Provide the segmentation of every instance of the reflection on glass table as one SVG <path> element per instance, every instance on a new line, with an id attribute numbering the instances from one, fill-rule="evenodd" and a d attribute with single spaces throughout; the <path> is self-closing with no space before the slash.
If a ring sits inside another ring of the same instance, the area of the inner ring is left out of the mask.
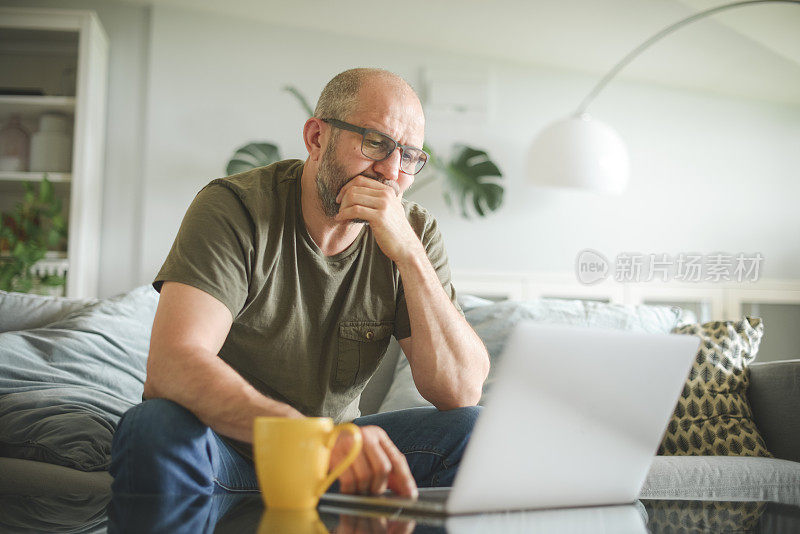
<path id="1" fill-rule="evenodd" d="M 631 505 L 470 515 L 443 517 L 407 514 L 400 510 L 379 510 L 364 508 L 323 506 L 305 513 L 282 513 L 265 510 L 259 494 L 249 493 L 236 495 L 194 496 L 115 496 L 109 501 L 109 496 L 45 496 L 39 497 L 0 495 L 0 532 L 139 533 L 314 533 L 417 533 L 480 534 L 533 532 L 586 533 L 670 533 L 677 532 L 708 533 L 727 532 L 762 534 L 800 532 L 800 506 L 765 502 L 691 501 L 683 500 L 643 500 Z"/>
<path id="2" fill-rule="evenodd" d="M 494 533 L 553 532 L 582 534 L 611 532 L 634 534 L 680 532 L 740 532 L 767 533 L 800 532 L 800 506 L 760 502 L 726 502 L 663 500 L 644 500 L 630 505 L 484 514 L 444 517 L 405 514 L 402 510 L 379 510 L 367 508 L 320 506 L 316 511 L 289 513 L 265 509 L 259 495 L 251 494 L 185 498 L 114 497 L 109 507 L 109 532 L 195 532 L 314 533 L 334 532 L 338 534 L 367 532 L 404 534 L 411 533 L 485 534 Z"/>

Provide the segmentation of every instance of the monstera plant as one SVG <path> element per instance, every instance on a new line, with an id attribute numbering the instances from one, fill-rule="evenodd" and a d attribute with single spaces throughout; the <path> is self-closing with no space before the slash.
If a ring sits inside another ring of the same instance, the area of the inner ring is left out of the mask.
<path id="1" fill-rule="evenodd" d="M 491 180 L 502 178 L 502 173 L 485 151 L 457 143 L 453 148 L 453 155 L 448 162 L 436 155 L 429 146 L 424 148 L 431 156 L 428 163 L 432 167 L 430 175 L 420 180 L 416 180 L 410 191 L 414 193 L 439 178 L 444 176 L 445 184 L 443 192 L 444 198 L 448 206 L 453 210 L 455 202 L 453 197 L 457 197 L 461 215 L 466 218 L 470 217 L 468 203 L 471 198 L 475 213 L 481 217 L 500 208 L 502 204 L 504 191 L 503 187 Z"/>
<path id="2" fill-rule="evenodd" d="M 428 146 L 423 147 L 430 155 L 427 165 L 430 169 L 424 169 L 406 194 L 412 196 L 420 190 L 440 179 L 444 179 L 443 196 L 449 208 L 454 209 L 457 203 L 461 217 L 470 218 L 473 212 L 481 217 L 497 210 L 503 205 L 504 187 L 496 181 L 502 179 L 502 173 L 485 151 L 461 144 L 455 144 L 449 161 L 440 157 Z M 228 175 L 271 164 L 282 159 L 278 147 L 274 144 L 266 142 L 253 142 L 238 148 L 228 163 L 227 170 Z M 293 95 L 309 117 L 313 115 L 313 110 L 304 96 L 294 87 L 288 86 L 283 89 Z"/>
<path id="3" fill-rule="evenodd" d="M 282 159 L 278 147 L 272 143 L 260 142 L 254 142 L 238 148 L 228 163 L 226 170 L 228 175 L 236 174 L 254 168 L 271 164 Z"/>

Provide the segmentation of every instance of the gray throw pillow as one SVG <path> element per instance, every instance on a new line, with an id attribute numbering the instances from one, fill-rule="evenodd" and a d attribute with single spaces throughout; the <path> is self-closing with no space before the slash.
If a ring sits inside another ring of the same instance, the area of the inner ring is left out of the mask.
<path id="1" fill-rule="evenodd" d="M 0 425 L 0 455 L 37 460 L 88 471 L 104 469 L 108 466 L 111 437 L 119 419 L 127 409 L 141 401 L 150 336 L 159 294 L 148 284 L 127 293 L 88 305 L 44 327 L 28 330 L 0 333 Z"/>
<path id="2" fill-rule="evenodd" d="M 92 304 L 96 303 L 99 299 L 88 299 L 46 296 L 12 292 L 0 291 L 0 332 L 14 331 L 41 327 L 58 320 L 71 313 Z"/>

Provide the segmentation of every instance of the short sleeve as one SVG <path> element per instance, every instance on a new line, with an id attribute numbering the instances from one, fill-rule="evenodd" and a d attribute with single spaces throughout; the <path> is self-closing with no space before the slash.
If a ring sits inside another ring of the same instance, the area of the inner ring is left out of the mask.
<path id="1" fill-rule="evenodd" d="M 444 242 L 435 219 L 425 211 L 425 223 L 420 238 L 426 251 L 427 256 L 437 274 L 444 290 L 459 313 L 464 314 L 457 301 L 456 291 L 452 283 L 449 264 Z M 397 298 L 394 335 L 398 340 L 406 338 L 411 335 L 410 321 L 402 280 L 400 280 Z"/>
<path id="2" fill-rule="evenodd" d="M 254 224 L 251 216 L 235 192 L 221 183 L 211 183 L 198 193 L 186 212 L 172 247 L 152 285 L 159 293 L 164 281 L 180 282 L 197 288 L 209 294 L 227 306 L 235 320 L 247 299 L 254 258 Z"/>

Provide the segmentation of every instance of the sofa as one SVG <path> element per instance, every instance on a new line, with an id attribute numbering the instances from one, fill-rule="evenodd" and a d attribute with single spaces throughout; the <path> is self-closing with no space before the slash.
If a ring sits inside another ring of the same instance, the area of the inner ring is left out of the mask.
<path id="1" fill-rule="evenodd" d="M 110 477 L 107 471 L 111 439 L 118 417 L 141 399 L 150 331 L 159 295 L 148 285 L 108 299 L 75 299 L 0 292 L 0 439 L 0 508 L 7 512 L 0 521 L 0 526 L 14 530 L 10 522 L 36 518 L 47 531 L 48 514 L 62 513 L 51 520 L 60 524 L 69 520 L 89 531 L 104 521 L 104 508 L 110 496 Z M 641 499 L 681 499 L 697 501 L 766 501 L 778 506 L 780 520 L 800 522 L 800 359 L 779 362 L 749 363 L 743 373 L 748 379 L 747 398 L 764 444 L 774 457 L 671 455 L 655 456 L 641 494 Z M 494 302 L 465 294 L 459 299 L 466 316 L 486 344 L 495 368 L 509 332 L 519 320 L 649 332 L 670 332 L 692 323 L 695 318 L 678 308 L 662 306 L 625 306 L 593 302 L 542 299 L 526 302 Z M 362 393 L 360 403 L 362 415 L 428 404 L 413 386 L 408 365 L 397 342 L 393 339 L 377 371 Z M 490 398 L 492 378 L 490 374 L 482 402 Z"/>

